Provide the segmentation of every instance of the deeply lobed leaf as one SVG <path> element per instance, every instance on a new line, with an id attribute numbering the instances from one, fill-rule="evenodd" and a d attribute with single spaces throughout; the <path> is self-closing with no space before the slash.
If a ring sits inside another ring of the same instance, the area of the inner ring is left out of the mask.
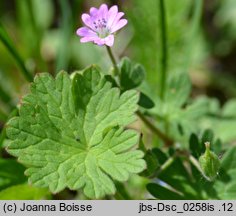
<path id="1" fill-rule="evenodd" d="M 121 94 L 117 88 L 112 88 L 110 83 L 105 80 L 96 68 L 92 67 L 85 70 L 83 74 L 76 73 L 72 82 L 68 74 L 64 72 L 59 73 L 55 80 L 47 73 L 40 74 L 36 77 L 31 87 L 31 93 L 24 98 L 20 107 L 19 113 L 19 117 L 12 118 L 8 123 L 7 136 L 11 139 L 8 149 L 9 153 L 19 158 L 20 162 L 27 166 L 26 175 L 29 175 L 29 181 L 37 186 L 44 187 L 48 187 L 53 192 L 58 192 L 67 187 L 74 189 L 84 188 L 84 192 L 88 197 L 95 198 L 99 198 L 109 194 L 115 194 L 115 187 L 112 179 L 120 181 L 126 181 L 131 173 L 136 173 L 140 172 L 144 169 L 145 164 L 142 151 L 130 150 L 138 142 L 139 136 L 137 132 L 129 129 L 125 130 L 124 127 L 135 120 L 134 113 L 137 109 L 138 93 L 133 90 Z"/>

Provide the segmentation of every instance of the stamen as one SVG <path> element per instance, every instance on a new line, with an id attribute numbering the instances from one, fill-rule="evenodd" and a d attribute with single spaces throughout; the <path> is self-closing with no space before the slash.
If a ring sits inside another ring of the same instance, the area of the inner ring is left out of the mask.
<path id="1" fill-rule="evenodd" d="M 104 38 L 105 37 L 109 34 L 109 29 L 107 27 L 107 20 L 106 22 L 105 18 L 101 18 L 103 19 L 100 19 L 93 21 L 93 24 L 95 28 L 97 33 L 99 36 L 100 37 Z"/>

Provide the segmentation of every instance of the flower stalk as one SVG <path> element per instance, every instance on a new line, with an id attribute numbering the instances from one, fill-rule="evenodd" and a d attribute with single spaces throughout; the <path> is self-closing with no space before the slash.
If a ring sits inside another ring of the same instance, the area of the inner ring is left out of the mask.
<path id="1" fill-rule="evenodd" d="M 110 47 L 108 46 L 106 46 L 107 51 L 113 65 L 114 69 L 114 76 L 119 76 L 119 70 L 114 56 Z"/>

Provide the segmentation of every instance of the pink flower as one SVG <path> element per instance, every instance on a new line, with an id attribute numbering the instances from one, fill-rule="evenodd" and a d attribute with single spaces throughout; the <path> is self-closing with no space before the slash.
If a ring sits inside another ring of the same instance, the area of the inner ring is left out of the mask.
<path id="1" fill-rule="evenodd" d="M 87 13 L 82 14 L 82 21 L 84 22 L 85 26 L 80 28 L 76 30 L 77 35 L 81 37 L 80 41 L 83 43 L 89 42 L 93 42 L 96 44 L 100 46 L 105 45 L 109 46 L 113 46 L 114 42 L 114 33 L 123 27 L 127 24 L 127 20 L 125 19 L 120 19 L 123 17 L 124 13 L 122 12 L 118 12 L 118 8 L 116 5 L 111 7 L 108 11 L 108 7 L 106 4 L 102 4 L 99 8 L 99 9 L 92 7 L 90 10 L 90 14 L 85 14 Z"/>

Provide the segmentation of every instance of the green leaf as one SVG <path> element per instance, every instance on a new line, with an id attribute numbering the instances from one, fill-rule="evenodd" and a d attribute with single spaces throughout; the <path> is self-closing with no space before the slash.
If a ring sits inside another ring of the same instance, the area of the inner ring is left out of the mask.
<path id="1" fill-rule="evenodd" d="M 109 194 L 115 194 L 115 187 L 112 179 L 120 181 L 126 181 L 131 173 L 140 173 L 145 167 L 145 163 L 143 159 L 143 152 L 132 149 L 138 142 L 139 136 L 137 132 L 129 129 L 125 130 L 124 127 L 136 119 L 134 113 L 137 109 L 138 93 L 133 90 L 120 94 L 119 88 L 112 88 L 110 83 L 103 78 L 96 67 L 90 67 L 83 72 L 83 74 L 76 73 L 72 82 L 67 73 L 63 72 L 59 73 L 55 80 L 48 74 L 44 73 L 37 76 L 34 81 L 31 87 L 31 93 L 24 98 L 19 111 L 19 116 L 12 119 L 8 122 L 7 135 L 11 140 L 9 145 L 8 152 L 18 158 L 18 160 L 29 167 L 26 171 L 30 181 L 36 186 L 47 187 L 53 192 L 58 192 L 67 187 L 75 190 L 83 187 L 85 195 L 91 198 L 99 198 Z"/>
<path id="2" fill-rule="evenodd" d="M 198 158 L 202 153 L 202 146 L 199 141 L 197 135 L 193 134 L 191 134 L 189 141 L 189 147 L 191 151 L 191 154 L 196 158 Z"/>
<path id="3" fill-rule="evenodd" d="M 165 163 L 168 159 L 167 155 L 161 150 L 159 148 L 155 148 L 153 149 L 152 150 L 152 151 L 155 155 L 158 160 L 159 164 L 161 164 L 161 165 Z"/>
<path id="4" fill-rule="evenodd" d="M 204 131 L 200 139 L 199 139 L 195 133 L 191 134 L 189 141 L 189 145 L 191 152 L 191 153 L 195 158 L 199 158 L 201 154 L 203 154 L 205 151 L 205 143 L 208 142 L 211 144 L 210 146 L 214 153 L 219 154 L 222 150 L 222 145 L 220 139 L 214 139 L 214 134 L 212 130 L 208 129 Z"/>
<path id="5" fill-rule="evenodd" d="M 112 87 L 119 87 L 114 77 L 110 75 L 105 75 L 104 77 L 106 80 L 107 81 L 111 83 L 112 85 Z"/>
<path id="6" fill-rule="evenodd" d="M 221 167 L 227 171 L 231 170 L 232 169 L 236 169 L 236 147 L 233 147 L 229 149 L 225 154 L 222 159 L 221 163 Z"/>
<path id="7" fill-rule="evenodd" d="M 0 157 L 0 190 L 1 190 L 10 186 L 13 185 L 25 182 L 27 180 L 25 176 L 24 175 L 25 168 L 14 160 L 12 159 L 1 159 Z"/>
<path id="8" fill-rule="evenodd" d="M 135 65 L 127 58 L 123 58 L 120 64 L 120 72 L 121 70 L 120 79 L 121 89 L 126 90 L 132 89 L 138 87 L 144 81 L 146 72 L 143 66 L 139 64 L 135 64 Z"/>
<path id="9" fill-rule="evenodd" d="M 202 136 L 201 142 L 202 146 L 201 144 L 202 148 L 202 152 L 204 152 L 205 147 L 204 145 L 206 142 L 213 143 L 214 137 L 213 131 L 209 129 L 205 130 Z"/>
<path id="10" fill-rule="evenodd" d="M 155 105 L 153 101 L 152 101 L 150 97 L 149 97 L 143 93 L 141 91 L 140 96 L 140 98 L 138 102 L 139 105 L 144 108 L 149 109 L 153 108 Z"/>
<path id="11" fill-rule="evenodd" d="M 156 156 L 153 152 L 152 150 L 147 150 L 149 151 L 146 151 L 144 158 L 147 164 L 147 168 L 140 174 L 143 176 L 148 177 L 152 177 L 160 166 L 159 162 Z"/>
<path id="12" fill-rule="evenodd" d="M 157 173 L 157 177 L 158 179 L 155 187 L 147 187 L 147 188 L 152 195 L 159 199 L 193 199 L 200 198 L 200 196 L 198 196 L 198 188 L 194 188 L 196 187 L 196 183 L 191 179 L 190 174 L 187 170 L 181 159 L 177 157 L 175 157 L 168 165 L 164 165 L 166 167 L 163 169 L 159 169 Z M 168 158 L 166 154 L 160 150 L 156 148 L 157 149 L 153 149 L 153 151 L 157 157 L 159 162 L 162 166 L 163 167 L 163 163 L 167 163 Z M 170 194 L 167 196 L 165 195 Z"/>
<path id="13" fill-rule="evenodd" d="M 45 199 L 50 196 L 49 190 L 45 189 L 32 187 L 32 186 L 24 184 L 19 184 L 21 185 L 16 185 L 9 187 L 4 190 L 0 191 L 0 200 L 34 200 Z"/>

